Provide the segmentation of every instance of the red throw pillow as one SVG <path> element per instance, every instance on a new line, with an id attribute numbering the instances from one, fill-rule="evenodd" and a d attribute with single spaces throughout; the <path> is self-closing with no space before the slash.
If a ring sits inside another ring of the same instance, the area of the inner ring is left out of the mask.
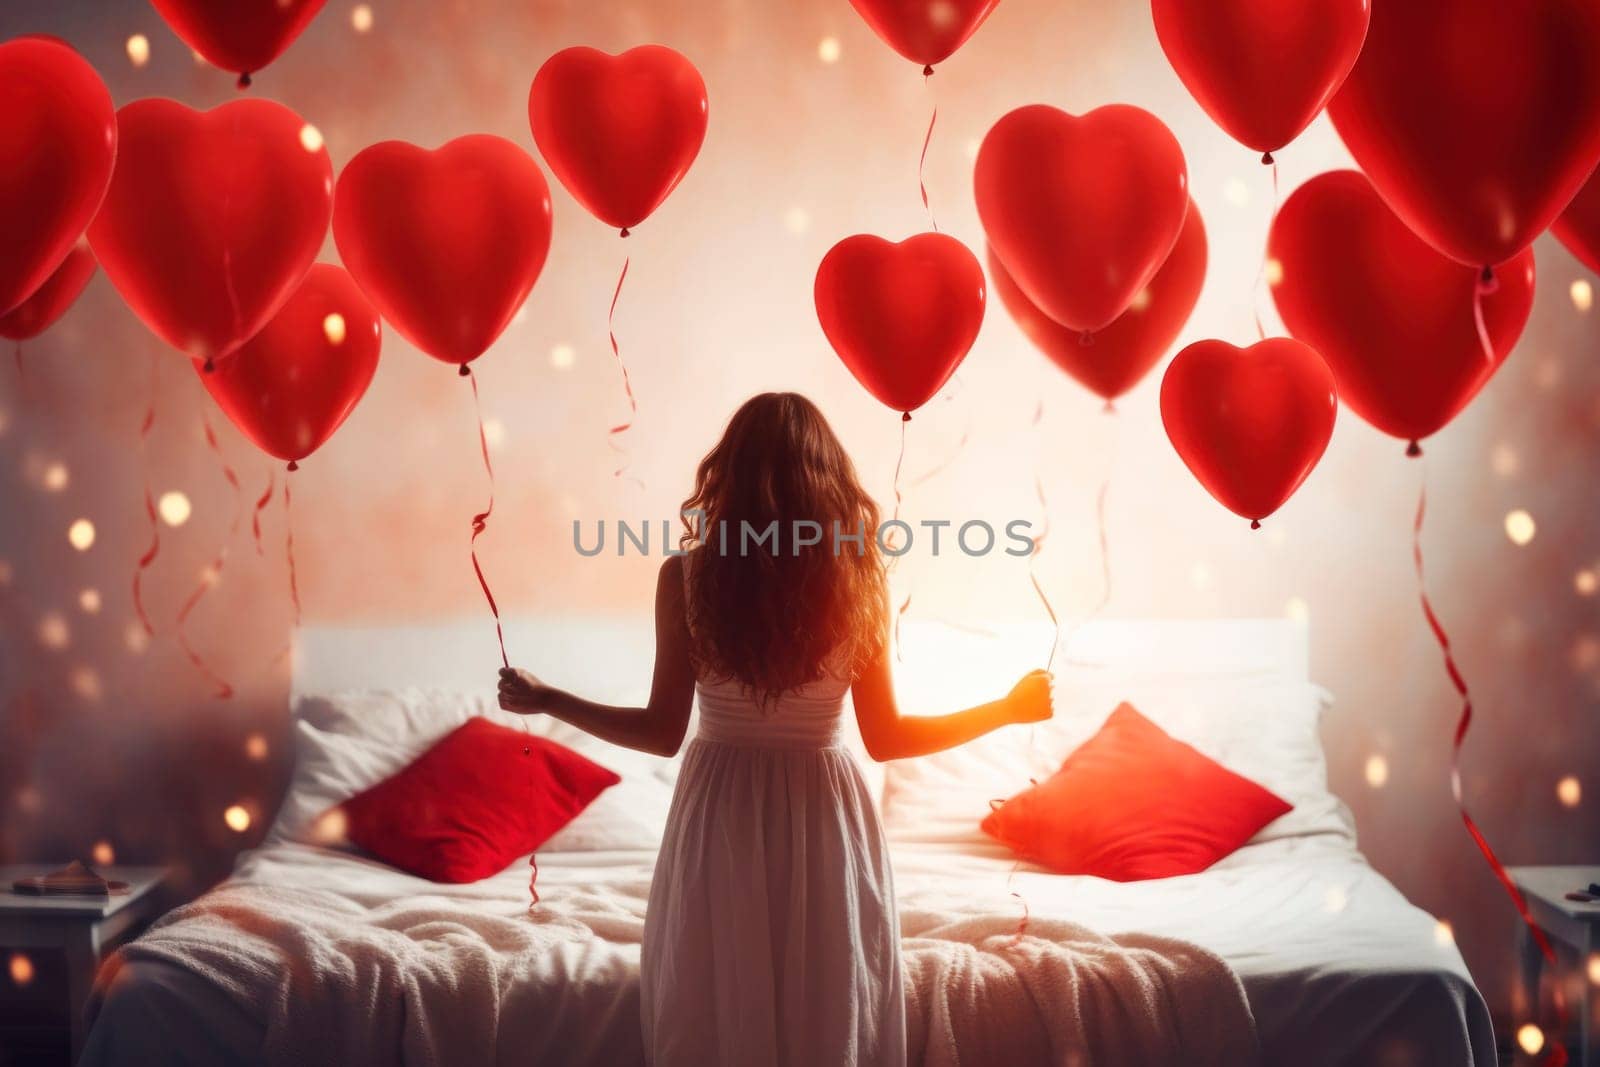
<path id="1" fill-rule="evenodd" d="M 1230 771 L 1166 733 L 1125 702 L 1114 710 L 1100 730 L 1071 754 L 1055 774 L 999 805 L 984 820 L 981 828 L 1026 859 L 1065 874 L 1088 874 L 1120 882 L 1195 874 L 1236 850 L 1267 824 L 1291 810 L 1293 806 L 1257 784 Z"/>
<path id="2" fill-rule="evenodd" d="M 621 780 L 615 773 L 552 741 L 474 717 L 444 737 L 401 771 L 341 804 L 348 840 L 395 867 L 437 882 L 467 883 L 498 873 L 519 856 L 530 853 L 567 824 L 605 790 Z"/>

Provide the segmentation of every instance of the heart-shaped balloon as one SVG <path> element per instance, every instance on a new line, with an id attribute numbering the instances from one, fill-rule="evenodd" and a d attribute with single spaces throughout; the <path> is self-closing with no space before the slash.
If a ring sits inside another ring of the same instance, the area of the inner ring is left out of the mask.
<path id="1" fill-rule="evenodd" d="M 1600 159 L 1600 4 L 1590 0 L 1545 0 L 1509 3 L 1497 0 L 1392 0 L 1376 4 L 1361 58 L 1327 109 L 1337 131 L 1383 199 L 1407 225 L 1443 253 L 1471 266 L 1497 265 L 1529 245 L 1566 207 Z"/>
<path id="2" fill-rule="evenodd" d="M 922 233 L 897 243 L 870 235 L 852 235 L 833 246 L 820 263 L 814 283 L 815 306 L 824 333 L 850 372 L 879 401 L 910 418 L 910 413 L 936 395 L 968 353 L 977 336 L 985 309 L 985 278 L 977 260 L 961 241 L 939 233 Z"/>
<path id="3" fill-rule="evenodd" d="M 1552 226 L 1552 231 L 1559 240 L 1592 271 L 1600 274 L 1600 172 L 1591 177 Z"/>
<path id="4" fill-rule="evenodd" d="M 56 271 L 25 301 L 0 318 L 0 337 L 18 341 L 33 339 L 58 321 L 79 297 L 97 269 L 95 258 L 85 243 L 73 247 Z"/>
<path id="5" fill-rule="evenodd" d="M 335 265 L 316 263 L 286 304 L 260 332 L 211 372 L 199 373 L 205 387 L 229 419 L 261 450 L 294 464 L 321 446 L 340 426 L 368 388 L 378 365 L 382 329 L 378 314 L 346 272 Z"/>
<path id="6" fill-rule="evenodd" d="M 992 127 L 982 142 L 974 168 L 977 209 L 991 248 L 1028 299 L 1061 325 L 1081 331 L 1096 331 L 1109 325 L 1149 283 L 1176 243 L 1188 205 L 1186 164 L 1180 147 L 1166 126 L 1149 112 L 1127 105 L 1106 105 L 1079 118 L 1045 105 L 1029 105 L 1009 112 Z"/>
<path id="7" fill-rule="evenodd" d="M 989 273 L 994 289 L 1016 323 L 1035 346 L 1071 377 L 1108 404 L 1134 387 L 1167 352 L 1187 321 L 1197 301 L 1206 272 L 1207 246 L 1204 226 L 1197 207 L 1191 201 L 1177 244 L 1156 275 L 1122 315 L 1092 336 L 1092 344 L 1085 344 L 1082 333 L 1061 326 L 1034 306 L 1020 290 L 990 248 L 988 258 Z"/>
<path id="8" fill-rule="evenodd" d="M 105 273 L 137 316 L 170 345 L 195 359 L 219 360 L 259 331 L 284 303 L 312 265 L 325 237 L 332 208 L 332 172 L 329 157 L 314 129 L 288 107 L 263 99 L 238 100 L 202 113 L 171 100 L 153 98 L 132 102 L 118 111 L 120 147 L 110 190 L 87 235 Z"/>
<path id="9" fill-rule="evenodd" d="M 110 94 L 92 67 L 72 49 L 56 39 L 26 36 L 0 44 L 0 186 L 0 314 L 10 311 L 36 291 L 63 262 L 93 218 L 110 183 L 116 153 L 117 121 Z"/>
<path id="10" fill-rule="evenodd" d="M 533 80 L 528 103 L 530 127 L 537 146 L 558 180 L 579 203 L 599 220 L 625 231 L 646 219 L 682 180 L 701 148 L 707 129 L 706 85 L 694 65 L 677 51 L 658 45 L 644 45 L 613 56 L 593 48 L 571 46 L 548 58 Z"/>
<path id="11" fill-rule="evenodd" d="M 1371 0 L 1151 0 L 1157 37 L 1173 68 L 1198 103 L 1223 130 L 1245 146 L 1268 155 L 1292 141 L 1314 119 L 1345 80 L 1360 53 L 1369 22 Z"/>
<path id="12" fill-rule="evenodd" d="M 902 56 L 925 67 L 925 73 L 931 73 L 931 66 L 945 60 L 967 41 L 997 5 L 1000 0 L 851 0 L 852 5 L 868 25 L 881 39 Z"/>
<path id="13" fill-rule="evenodd" d="M 327 0 L 150 0 L 158 13 L 184 42 L 215 66 L 241 75 L 241 87 L 249 84 L 249 74 L 260 70 L 280 55 L 299 35 L 325 4 Z"/>
<path id="14" fill-rule="evenodd" d="M 475 134 L 454 139 L 433 152 L 399 140 L 375 144 L 358 153 L 340 173 L 332 230 L 341 258 L 363 290 L 394 328 L 420 350 L 442 361 L 463 365 L 477 358 L 498 338 L 527 297 L 545 263 L 551 238 L 552 217 L 548 185 L 532 157 L 513 142 L 491 135 Z"/>
<path id="15" fill-rule="evenodd" d="M 1274 301 L 1290 334 L 1316 348 L 1333 371 L 1341 398 L 1356 415 L 1385 433 L 1413 442 L 1435 433 L 1457 415 L 1492 376 L 1520 336 L 1532 307 L 1535 271 L 1532 249 L 1525 249 L 1496 271 L 1497 287 L 1479 296 L 1478 270 L 1449 259 L 1412 233 L 1388 208 L 1359 171 L 1343 170 L 1322 174 L 1298 188 L 1281 207 L 1272 226 L 1267 255 L 1279 265 L 1271 284 Z M 1487 358 L 1475 325 L 1474 299 L 1481 299 L 1484 323 L 1494 349 L 1493 359 Z"/>
<path id="16" fill-rule="evenodd" d="M 1160 405 L 1163 424 L 1176 451 L 1200 483 L 1220 503 L 1258 527 L 1262 519 L 1277 511 L 1305 480 L 1325 452 L 1333 430 L 1338 400 L 1333 374 L 1315 350 L 1292 338 L 1269 338 L 1242 350 L 1221 340 L 1201 340 L 1182 349 L 1169 366 L 1162 382 Z"/>

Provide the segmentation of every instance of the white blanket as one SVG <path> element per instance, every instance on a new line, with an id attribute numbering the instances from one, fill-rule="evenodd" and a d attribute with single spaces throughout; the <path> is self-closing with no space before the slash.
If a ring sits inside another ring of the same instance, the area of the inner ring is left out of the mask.
<path id="1" fill-rule="evenodd" d="M 265 1059 L 300 1066 L 373 1063 L 631 1064 L 643 1062 L 638 1019 L 637 948 L 643 924 L 644 880 L 631 874 L 610 882 L 577 884 L 554 864 L 539 907 L 528 913 L 515 870 L 474 887 L 370 896 L 324 885 L 313 888 L 234 881 L 170 915 L 122 952 L 125 959 L 174 963 L 221 989 L 262 1022 Z M 1019 940 L 1014 918 L 910 911 L 904 914 L 911 1062 L 943 1067 L 964 1063 L 1139 1063 L 1246 1064 L 1254 1058 L 1255 1036 L 1242 986 L 1220 957 L 1175 939 L 1128 935 L 1112 939 L 1066 922 L 1037 918 Z M 291 850 L 290 869 L 315 860 L 311 850 Z"/>

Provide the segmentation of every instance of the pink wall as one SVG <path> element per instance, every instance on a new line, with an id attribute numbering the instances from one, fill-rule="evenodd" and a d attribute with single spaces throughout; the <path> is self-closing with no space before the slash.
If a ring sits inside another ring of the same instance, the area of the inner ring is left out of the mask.
<path id="1" fill-rule="evenodd" d="M 827 348 L 811 310 L 811 274 L 833 240 L 863 230 L 897 239 L 925 227 L 914 167 L 932 104 L 940 107 L 926 178 L 941 227 L 981 249 L 970 189 L 971 156 L 986 127 L 1011 106 L 1042 100 L 1075 111 L 1118 100 L 1155 110 L 1179 135 L 1211 241 L 1212 270 L 1187 337 L 1250 338 L 1252 289 L 1272 203 L 1271 175 L 1207 121 L 1165 64 L 1144 6 L 1009 0 L 929 85 L 868 32 L 844 0 L 803 4 L 376 0 L 370 33 L 353 30 L 348 0 L 333 0 L 290 54 L 257 77 L 255 92 L 282 100 L 319 127 L 338 167 L 369 142 L 398 136 L 432 146 L 466 131 L 494 131 L 533 149 L 524 116 L 527 85 L 545 55 L 574 42 L 614 50 L 654 40 L 688 53 L 709 83 L 711 131 L 697 166 L 663 209 L 624 245 L 557 188 L 552 256 L 520 319 L 478 364 L 487 415 L 498 422 L 499 502 L 482 554 L 507 611 L 647 611 L 653 561 L 575 558 L 569 520 L 670 515 L 730 408 L 757 389 L 800 388 L 825 406 L 879 498 L 888 502 L 900 422 L 863 395 Z M 1417 461 L 1343 411 L 1328 456 L 1296 499 L 1255 535 L 1195 485 L 1164 440 L 1150 380 L 1112 418 L 1029 348 L 996 304 L 956 385 L 910 425 L 908 481 L 965 446 L 945 470 L 907 494 L 907 518 L 1036 516 L 1032 477 L 1043 472 L 1054 530 L 1038 569 L 1059 610 L 1079 616 L 1101 595 L 1092 500 L 1109 472 L 1115 616 L 1310 615 L 1315 676 L 1338 696 L 1325 730 L 1335 787 L 1353 806 L 1367 855 L 1419 905 L 1449 920 L 1485 992 L 1506 1003 L 1514 917 L 1461 828 L 1450 801 L 1446 759 L 1457 706 L 1417 607 L 1408 531 L 1424 468 L 1432 501 L 1427 538 L 1431 586 L 1477 695 L 1480 717 L 1465 758 L 1467 800 L 1508 863 L 1593 861 L 1600 834 L 1600 599 L 1580 592 L 1577 573 L 1599 565 L 1600 313 L 1577 308 L 1568 287 L 1588 274 L 1550 239 L 1539 243 L 1539 292 L 1528 334 L 1487 392 Z M 219 582 L 191 620 L 192 641 L 242 692 L 218 702 L 175 645 L 171 619 L 227 536 L 234 500 L 200 434 L 205 396 L 186 363 L 152 339 L 101 276 L 56 331 L 24 347 L 22 374 L 0 373 L 0 673 L 6 698 L 0 859 L 72 857 L 106 841 L 118 859 L 178 861 L 199 889 L 260 834 L 283 785 L 289 623 L 280 504 L 266 515 L 266 555 L 240 530 Z M 369 398 L 294 479 L 300 585 L 309 619 L 402 621 L 482 610 L 466 557 L 467 519 L 485 499 L 466 384 L 389 333 Z M 232 78 L 198 64 L 146 5 L 22 0 L 0 12 L 0 36 L 42 31 L 65 36 L 99 67 L 119 103 L 162 93 L 204 108 L 233 98 Z M 1039 610 L 1019 560 L 911 559 L 898 577 L 925 618 L 1034 616 Z M 180 489 L 194 504 L 192 518 L 163 535 L 146 587 L 160 633 L 147 649 L 129 648 L 129 579 L 146 539 L 140 490 L 145 469 L 158 493 Z M 624 253 L 634 257 L 616 326 L 642 407 L 627 441 L 643 491 L 614 477 L 604 430 L 626 412 L 605 336 L 605 311 Z M 1280 155 L 1282 191 L 1348 159 L 1325 121 Z M 254 496 L 272 467 L 217 416 L 224 450 Z M 147 465 L 136 448 L 154 352 L 161 372 Z M 1508 541 L 1502 520 L 1515 507 L 1534 515 L 1538 535 L 1524 548 Z M 65 531 L 80 516 L 97 528 L 92 548 L 76 552 Z M 123 49 L 132 33 L 148 36 L 152 57 L 136 70 Z M 237 802 L 255 815 L 243 835 L 225 826 L 222 810 Z M 1570 774 L 1583 795 L 1564 806 L 1556 784 Z M 1368 784 L 1372 757 L 1386 760 L 1387 780 Z M 837 62 L 819 56 L 825 38 L 838 41 Z"/>

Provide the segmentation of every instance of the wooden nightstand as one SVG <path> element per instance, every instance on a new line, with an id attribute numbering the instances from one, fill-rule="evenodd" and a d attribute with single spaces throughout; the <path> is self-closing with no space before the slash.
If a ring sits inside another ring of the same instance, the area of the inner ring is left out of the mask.
<path id="1" fill-rule="evenodd" d="M 1585 890 L 1589 884 L 1600 882 L 1600 866 L 1529 866 L 1508 868 L 1509 875 L 1527 899 L 1532 914 L 1559 953 L 1563 946 L 1574 954 L 1585 992 L 1574 1007 L 1579 1027 L 1579 1044 L 1574 1058 L 1579 1067 L 1600 1066 L 1600 1049 L 1596 1049 L 1590 1015 L 1590 977 L 1593 962 L 1600 947 L 1600 902 L 1586 903 L 1565 899 L 1566 892 Z M 1537 1006 L 1543 956 L 1525 924 L 1519 921 L 1518 928 L 1522 986 L 1528 1004 Z"/>
<path id="2" fill-rule="evenodd" d="M 0 944 L 7 952 L 57 952 L 65 958 L 72 1058 L 75 1063 L 85 1039 L 84 1009 L 103 952 L 156 917 L 159 907 L 156 890 L 167 876 L 164 867 L 99 867 L 96 872 L 109 879 L 129 882 L 130 891 L 107 898 L 79 897 L 44 897 L 13 892 L 11 885 L 18 878 L 45 874 L 60 868 L 61 864 L 0 866 Z"/>

